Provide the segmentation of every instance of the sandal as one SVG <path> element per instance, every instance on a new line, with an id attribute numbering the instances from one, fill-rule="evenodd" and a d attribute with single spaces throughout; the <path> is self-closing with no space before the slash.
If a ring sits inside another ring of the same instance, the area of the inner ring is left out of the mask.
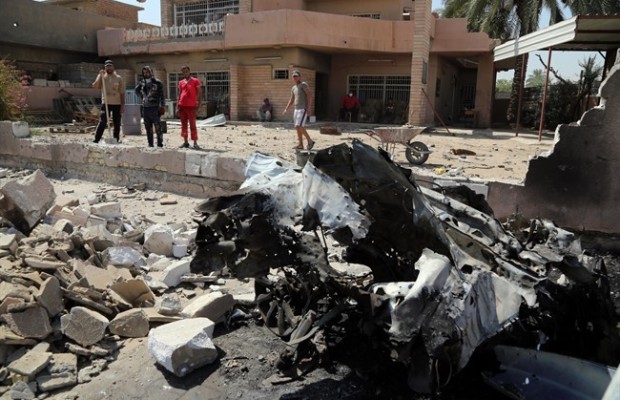
<path id="1" fill-rule="evenodd" d="M 316 141 L 311 141 L 308 145 L 307 150 L 312 150 L 313 146 L 314 148 L 315 142 Z"/>
<path id="2" fill-rule="evenodd" d="M 303 150 L 303 146 L 298 146 L 300 145 L 293 147 L 294 150 Z"/>

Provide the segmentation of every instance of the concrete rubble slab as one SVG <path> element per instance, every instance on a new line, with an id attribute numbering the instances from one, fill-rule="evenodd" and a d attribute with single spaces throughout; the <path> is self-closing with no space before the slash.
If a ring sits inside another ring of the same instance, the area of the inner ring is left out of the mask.
<path id="1" fill-rule="evenodd" d="M 211 340 L 215 323 L 207 318 L 192 318 L 166 324 L 151 330 L 148 336 L 148 349 L 151 356 L 161 365 L 169 371 L 180 377 L 184 376 L 195 369 L 213 362 L 218 358 L 218 352 Z"/>
<path id="2" fill-rule="evenodd" d="M 12 222 L 18 230 L 24 233 L 29 233 L 32 229 L 45 215 L 47 211 L 53 204 L 56 196 L 52 185 L 42 171 L 38 170 L 28 176 L 20 180 L 11 180 L 5 183 L 0 189 L 1 198 L 0 199 L 0 212 L 2 216 Z"/>
<path id="3" fill-rule="evenodd" d="M 88 346 L 97 343 L 102 339 L 110 321 L 104 316 L 97 312 L 81 306 L 76 306 L 71 308 L 70 313 L 61 316 L 60 320 L 62 333 L 82 346 Z"/>
<path id="4" fill-rule="evenodd" d="M 230 294 L 225 294 L 219 291 L 216 291 L 196 297 L 181 311 L 181 315 L 187 318 L 193 318 L 204 317 L 209 319 L 212 321 L 218 321 L 235 306 L 235 302 L 234 297 Z"/>
<path id="5" fill-rule="evenodd" d="M 147 315 L 140 309 L 130 309 L 116 315 L 114 319 L 110 321 L 109 330 L 112 334 L 118 335 L 122 337 L 146 337 L 149 331 L 149 321 Z"/>

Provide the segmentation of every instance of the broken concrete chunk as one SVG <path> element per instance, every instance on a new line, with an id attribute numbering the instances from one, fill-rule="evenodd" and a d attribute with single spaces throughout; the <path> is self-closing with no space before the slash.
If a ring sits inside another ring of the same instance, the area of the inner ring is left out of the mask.
<path id="1" fill-rule="evenodd" d="M 165 195 L 161 197 L 159 201 L 161 205 L 172 205 L 177 204 L 177 199 L 173 196 L 167 195 Z"/>
<path id="2" fill-rule="evenodd" d="M 109 320 L 102 315 L 85 307 L 77 306 L 72 308 L 69 314 L 66 314 L 61 317 L 61 332 L 78 343 L 84 346 L 88 346 L 98 342 L 103 338 L 105 331 L 109 324 Z"/>
<path id="3" fill-rule="evenodd" d="M 44 217 L 48 209 L 53 205 L 55 198 L 55 194 L 53 186 L 42 171 L 38 170 L 30 175 L 20 180 L 13 180 L 6 183 L 0 188 L 0 192 L 3 196 L 0 199 L 0 215 L 11 221 L 16 228 L 25 233 L 29 233 L 34 226 Z"/>
<path id="4" fill-rule="evenodd" d="M 146 307 L 141 309 L 145 312 L 150 323 L 168 323 L 178 321 L 182 319 L 181 317 L 177 316 L 169 315 L 165 315 L 160 313 L 153 307 Z"/>
<path id="5" fill-rule="evenodd" d="M 38 303 L 45 307 L 51 317 L 53 317 L 60 313 L 64 308 L 62 293 L 58 279 L 52 276 L 43 283 L 35 297 Z"/>
<path id="6" fill-rule="evenodd" d="M 215 291 L 198 297 L 185 307 L 180 315 L 190 318 L 205 317 L 217 322 L 219 319 L 232 309 L 235 304 L 235 301 L 232 295 L 223 293 L 219 291 Z"/>
<path id="7" fill-rule="evenodd" d="M 188 252 L 188 246 L 185 244 L 174 244 L 172 250 L 172 256 L 178 259 L 182 258 L 186 256 Z"/>
<path id="8" fill-rule="evenodd" d="M 94 215 L 90 215 L 87 220 L 86 225 L 88 227 L 100 226 L 107 227 L 107 221 L 105 218 L 98 216 Z"/>
<path id="9" fill-rule="evenodd" d="M 37 376 L 36 381 L 40 390 L 44 392 L 48 392 L 54 390 L 66 387 L 73 386 L 77 384 L 77 377 L 76 373 L 63 373 L 51 375 L 43 375 Z"/>
<path id="10" fill-rule="evenodd" d="M 180 300 L 176 294 L 166 294 L 161 297 L 161 301 L 158 308 L 158 313 L 165 315 L 178 315 L 182 310 L 182 306 Z"/>
<path id="11" fill-rule="evenodd" d="M 55 270 L 66 266 L 66 263 L 53 258 L 44 257 L 40 256 L 32 256 L 24 258 L 24 263 L 29 266 L 38 270 Z"/>
<path id="12" fill-rule="evenodd" d="M 124 337 L 145 337 L 149 331 L 149 322 L 146 313 L 140 309 L 131 309 L 120 313 L 110 322 L 109 331 L 114 334 Z"/>
<path id="13" fill-rule="evenodd" d="M 107 255 L 109 264 L 116 266 L 127 267 L 138 266 L 143 259 L 143 255 L 138 251 L 133 248 L 129 247 L 109 247 L 104 251 L 104 255 Z"/>
<path id="14" fill-rule="evenodd" d="M 54 223 L 53 228 L 58 231 L 66 232 L 66 233 L 70 234 L 74 231 L 74 226 L 71 220 L 64 218 L 58 220 Z"/>
<path id="15" fill-rule="evenodd" d="M 25 300 L 24 299 L 15 297 L 8 296 L 1 302 L 0 303 L 0 315 L 7 313 L 12 305 L 24 304 Z"/>
<path id="16" fill-rule="evenodd" d="M 155 304 L 155 296 L 145 281 L 141 279 L 132 279 L 127 281 L 117 282 L 110 286 L 110 289 L 122 297 L 122 299 L 136 307 Z"/>
<path id="17" fill-rule="evenodd" d="M 106 203 L 101 203 L 90 206 L 90 210 L 91 214 L 104 218 L 108 220 L 113 219 L 120 218 L 122 217 L 121 206 L 119 202 L 104 202 Z"/>
<path id="18" fill-rule="evenodd" d="M 36 395 L 36 383 L 32 382 L 30 384 L 22 381 L 17 381 L 11 386 L 10 393 L 10 399 L 28 400 L 35 399 Z"/>
<path id="19" fill-rule="evenodd" d="M 213 362 L 217 359 L 218 353 L 211 339 L 214 327 L 214 323 L 207 318 L 192 318 L 171 323 L 152 329 L 148 337 L 148 350 L 152 357 L 161 365 L 169 371 L 180 377 L 184 376 L 195 369 Z"/>
<path id="20" fill-rule="evenodd" d="M 46 367 L 51 359 L 53 353 L 34 351 L 28 351 L 27 353 L 10 363 L 7 367 L 9 371 L 26 377 L 30 382 L 36 375 L 38 373 Z"/>
<path id="21" fill-rule="evenodd" d="M 11 283 L 3 281 L 0 281 L 0 300 L 4 300 L 6 297 L 10 297 L 21 298 L 28 302 L 32 301 L 31 293 L 27 286 L 17 283 Z"/>
<path id="22" fill-rule="evenodd" d="M 48 313 L 44 307 L 37 305 L 35 305 L 23 311 L 17 312 L 11 312 L 2 315 L 2 320 L 3 318 L 13 332 L 25 338 L 44 339 L 52 332 Z"/>
<path id="23" fill-rule="evenodd" d="M 8 234 L 0 233 L 0 249 L 3 250 L 7 250 L 10 254 L 14 255 L 18 247 L 17 236 L 14 234 Z"/>
<path id="24" fill-rule="evenodd" d="M 160 272 L 159 279 L 169 287 L 174 287 L 178 286 L 181 282 L 181 277 L 186 274 L 190 274 L 190 260 L 180 260 L 173 263 Z"/>
<path id="25" fill-rule="evenodd" d="M 166 226 L 159 224 L 155 224 L 146 229 L 144 235 L 145 239 L 144 244 L 144 248 L 147 252 L 167 256 L 172 256 L 172 249 L 174 241 L 174 235 L 172 229 Z"/>
<path id="26" fill-rule="evenodd" d="M 80 205 L 79 199 L 74 196 L 70 196 L 63 193 L 56 197 L 55 204 L 55 206 L 57 206 L 61 208 L 71 208 L 76 207 Z"/>

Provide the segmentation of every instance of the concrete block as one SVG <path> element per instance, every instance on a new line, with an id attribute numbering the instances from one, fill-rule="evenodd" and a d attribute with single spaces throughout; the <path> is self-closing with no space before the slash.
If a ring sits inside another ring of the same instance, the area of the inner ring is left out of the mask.
<path id="1" fill-rule="evenodd" d="M 211 339 L 215 323 L 206 318 L 194 318 L 174 322 L 152 329 L 148 336 L 148 349 L 151 356 L 162 366 L 177 376 L 182 377 L 199 367 L 209 364 L 217 359 L 218 353 Z"/>
<path id="2" fill-rule="evenodd" d="M 61 332 L 82 346 L 88 346 L 96 343 L 103 339 L 105 331 L 109 324 L 109 320 L 104 316 L 97 312 L 81 306 L 77 306 L 72 308 L 69 314 L 65 314 L 60 318 L 61 326 Z"/>

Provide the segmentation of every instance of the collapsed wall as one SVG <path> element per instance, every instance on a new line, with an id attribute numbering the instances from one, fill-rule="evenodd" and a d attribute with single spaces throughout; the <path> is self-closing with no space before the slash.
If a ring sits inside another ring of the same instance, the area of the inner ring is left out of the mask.
<path id="1" fill-rule="evenodd" d="M 620 197 L 620 176 L 616 173 L 620 168 L 620 112 L 620 64 L 617 63 L 601 86 L 599 93 L 601 104 L 583 114 L 581 120 L 572 124 L 558 126 L 555 135 L 555 145 L 552 153 L 530 160 L 529 167 L 523 187 L 495 182 L 489 184 L 489 201 L 497 217 L 501 219 L 507 217 L 516 212 L 521 214 L 527 219 L 540 216 L 555 221 L 558 225 L 570 228 L 611 233 L 620 232 L 620 207 L 617 199 Z"/>

